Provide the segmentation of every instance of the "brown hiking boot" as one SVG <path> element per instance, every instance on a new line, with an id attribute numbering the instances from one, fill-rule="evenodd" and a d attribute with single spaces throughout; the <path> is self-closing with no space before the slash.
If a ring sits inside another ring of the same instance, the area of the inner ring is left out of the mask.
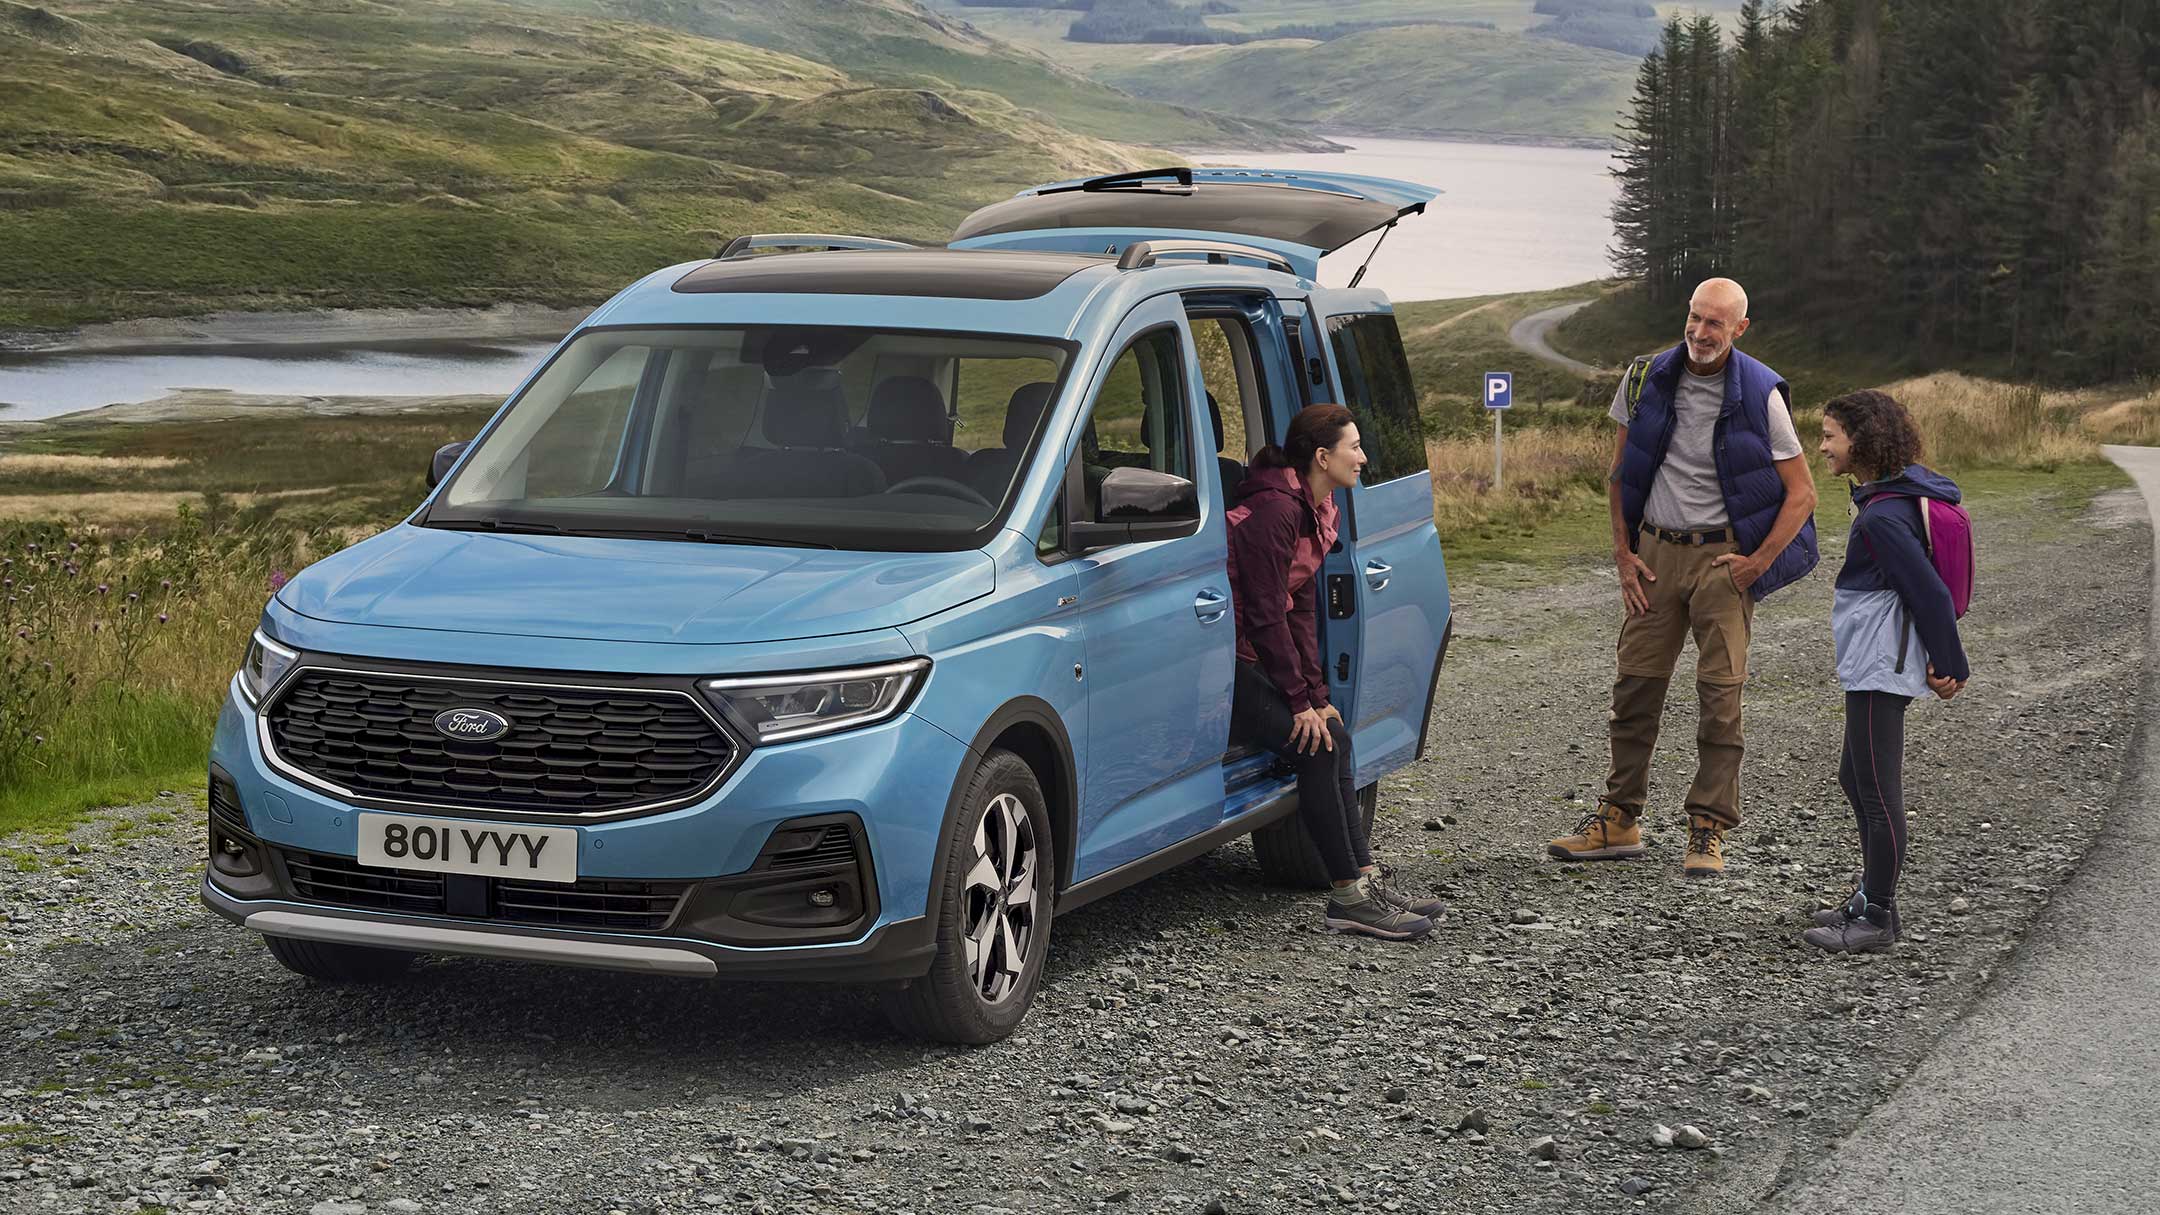
<path id="1" fill-rule="evenodd" d="M 1625 859 L 1642 855 L 1645 851 L 1636 815 L 1620 807 L 1601 801 L 1595 811 L 1585 816 L 1574 834 L 1550 841 L 1547 854 L 1556 859 L 1577 861 Z"/>
<path id="2" fill-rule="evenodd" d="M 1723 829 L 1707 818 L 1695 815 L 1691 819 L 1688 842 L 1683 863 L 1684 876 L 1691 878 L 1714 878 L 1722 876 L 1725 862 L 1722 853 Z"/>

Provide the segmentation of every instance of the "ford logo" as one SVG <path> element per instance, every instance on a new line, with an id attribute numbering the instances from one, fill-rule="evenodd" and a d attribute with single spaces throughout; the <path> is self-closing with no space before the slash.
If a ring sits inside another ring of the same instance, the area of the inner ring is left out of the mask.
<path id="1" fill-rule="evenodd" d="M 445 737 L 459 740 L 484 741 L 495 739 L 507 733 L 511 724 L 507 718 L 488 710 L 477 708 L 453 708 L 438 713 L 433 719 L 434 728 Z"/>

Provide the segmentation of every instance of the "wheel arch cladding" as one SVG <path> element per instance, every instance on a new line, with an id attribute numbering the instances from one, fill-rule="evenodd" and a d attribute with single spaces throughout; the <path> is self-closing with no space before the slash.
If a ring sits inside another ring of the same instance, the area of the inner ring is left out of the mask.
<path id="1" fill-rule="evenodd" d="M 1014 753 L 1033 770 L 1044 796 L 1057 862 L 1057 892 L 1069 886 L 1072 869 L 1071 844 L 1077 832 L 1077 776 L 1069 734 L 1054 707 L 1038 698 L 1024 697 L 1008 702 L 987 720 L 967 746 L 976 762 L 996 748 Z M 946 803 L 945 822 L 948 831 L 956 818 L 976 767 L 972 762 L 959 773 Z M 934 898 L 945 889 L 944 853 L 941 849 L 932 888 Z"/>

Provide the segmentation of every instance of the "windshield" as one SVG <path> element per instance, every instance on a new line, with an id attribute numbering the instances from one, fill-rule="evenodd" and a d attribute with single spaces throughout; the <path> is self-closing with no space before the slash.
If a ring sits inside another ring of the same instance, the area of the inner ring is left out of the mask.
<path id="1" fill-rule="evenodd" d="M 1002 516 L 1070 356 L 1070 344 L 1038 339 L 844 327 L 746 326 L 587 331 L 571 341 L 487 432 L 420 521 L 428 526 L 880 550 L 934 550 L 976 547 Z"/>

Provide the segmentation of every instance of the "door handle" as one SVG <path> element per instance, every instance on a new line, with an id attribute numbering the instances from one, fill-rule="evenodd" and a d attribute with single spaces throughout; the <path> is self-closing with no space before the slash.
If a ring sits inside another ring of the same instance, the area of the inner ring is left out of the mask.
<path id="1" fill-rule="evenodd" d="M 1368 586 L 1374 591 L 1384 590 L 1391 582 L 1392 566 L 1376 560 L 1372 560 L 1365 563 L 1364 571 Z"/>
<path id="2" fill-rule="evenodd" d="M 1225 595 L 1209 587 L 1199 592 L 1194 601 L 1194 610 L 1202 624 L 1213 624 L 1220 620 L 1227 614 L 1229 601 Z"/>

